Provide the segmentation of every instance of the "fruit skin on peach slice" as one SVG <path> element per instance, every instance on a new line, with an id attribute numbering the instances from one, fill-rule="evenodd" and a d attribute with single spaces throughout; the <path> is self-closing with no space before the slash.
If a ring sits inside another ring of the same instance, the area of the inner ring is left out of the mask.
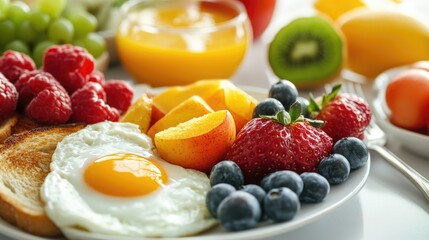
<path id="1" fill-rule="evenodd" d="M 226 110 L 221 110 L 198 117 L 185 122 L 157 133 L 154 138 L 155 145 L 161 157 L 168 162 L 187 168 L 193 169 L 208 173 L 215 164 L 222 160 L 234 141 L 236 136 L 236 132 L 234 120 L 230 112 Z"/>
<path id="2" fill-rule="evenodd" d="M 133 123 L 139 125 L 140 131 L 145 134 L 148 130 L 151 122 L 152 114 L 153 103 L 152 98 L 145 93 L 144 93 L 131 105 L 125 114 L 121 117 L 120 122 L 128 122 Z"/>
<path id="3" fill-rule="evenodd" d="M 197 95 L 204 99 L 209 105 L 212 108 L 216 111 L 221 110 L 229 110 L 233 117 L 236 123 L 237 131 L 248 121 L 252 118 L 253 110 L 257 104 L 257 100 L 242 90 L 237 87 L 229 80 L 201 80 L 196 83 L 184 86 L 178 86 L 169 88 L 158 95 L 154 96 L 154 113 L 160 116 L 153 119 L 154 121 L 158 120 L 166 113 L 180 103 L 192 96 Z"/>
<path id="4" fill-rule="evenodd" d="M 201 97 L 197 96 L 192 96 L 172 109 L 163 117 L 153 125 L 149 129 L 147 133 L 151 138 L 154 138 L 155 134 L 170 127 L 174 127 L 183 122 L 185 122 L 193 118 L 202 116 L 206 114 L 214 111 Z"/>

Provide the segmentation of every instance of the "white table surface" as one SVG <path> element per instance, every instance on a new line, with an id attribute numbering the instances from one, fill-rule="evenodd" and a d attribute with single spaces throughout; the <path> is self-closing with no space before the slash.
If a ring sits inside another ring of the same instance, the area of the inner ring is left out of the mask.
<path id="1" fill-rule="evenodd" d="M 429 203 L 410 182 L 375 153 L 371 152 L 371 168 L 368 180 L 362 190 L 354 197 L 343 205 L 311 223 L 288 233 L 283 236 L 279 236 L 271 239 L 301 240 L 306 239 L 329 240 L 337 239 L 358 240 L 377 240 L 381 239 L 398 240 L 406 239 L 415 240 L 429 239 Z M 311 0 L 278 0 L 277 8 L 272 22 L 266 34 L 254 44 L 241 68 L 233 78 L 235 83 L 239 85 L 247 85 L 268 88 L 270 83 L 265 74 L 265 53 L 264 42 L 268 41 L 270 33 L 293 17 L 302 14 L 310 13 Z M 427 178 L 429 178 L 429 157 L 419 157 L 403 148 L 393 139 L 389 139 L 388 148 Z M 120 65 L 112 65 L 105 74 L 107 79 L 132 79 L 124 70 Z M 418 0 L 420 5 L 429 6 L 429 0 Z M 7 237 L 0 235 L 0 239 L 10 240 Z M 410 0 L 405 3 L 417 2 L 417 0 Z M 380 2 L 384 0 L 370 0 L 374 2 Z"/>

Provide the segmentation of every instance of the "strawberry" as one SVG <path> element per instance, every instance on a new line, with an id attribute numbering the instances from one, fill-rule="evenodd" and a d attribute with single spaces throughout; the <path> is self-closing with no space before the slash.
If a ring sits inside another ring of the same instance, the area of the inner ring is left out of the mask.
<path id="1" fill-rule="evenodd" d="M 249 121 L 239 132 L 236 139 L 231 148 L 227 153 L 226 158 L 237 163 L 242 170 L 247 183 L 258 183 L 265 176 L 273 172 L 280 170 L 292 170 L 298 173 L 315 171 L 321 159 L 326 156 L 331 152 L 333 144 L 332 139 L 324 132 L 315 126 L 324 124 L 320 121 L 302 118 L 300 102 L 296 102 L 290 108 L 289 113 L 283 110 L 278 112 L 275 116 L 265 116 L 261 118 L 255 118 Z"/>
<path id="2" fill-rule="evenodd" d="M 354 94 L 346 93 L 339 93 L 342 84 L 338 84 L 333 87 L 332 92 L 317 99 L 322 101 L 318 103 L 310 96 L 310 101 L 309 110 L 312 116 L 315 116 L 315 119 L 325 121 L 326 123 L 321 129 L 324 131 L 333 139 L 334 143 L 340 139 L 346 137 L 355 137 L 363 139 L 364 135 L 364 131 L 370 122 L 372 114 L 370 107 L 362 98 Z"/>

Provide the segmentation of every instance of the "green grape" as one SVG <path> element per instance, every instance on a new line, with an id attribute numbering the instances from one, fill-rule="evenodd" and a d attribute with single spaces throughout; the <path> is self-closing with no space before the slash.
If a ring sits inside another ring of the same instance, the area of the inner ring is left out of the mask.
<path id="1" fill-rule="evenodd" d="M 90 33 L 95 31 L 97 26 L 97 19 L 91 14 L 87 12 L 83 11 L 75 11 L 67 14 L 67 17 L 73 25 L 75 30 L 75 35 L 77 38 L 82 37 Z"/>
<path id="2" fill-rule="evenodd" d="M 35 11 L 31 13 L 30 18 L 30 22 L 33 29 L 38 32 L 44 32 L 47 28 L 50 22 L 50 18 L 51 19 L 49 15 L 45 13 L 37 11 Z"/>
<path id="3" fill-rule="evenodd" d="M 36 44 L 43 41 L 48 41 L 49 39 L 48 35 L 46 34 L 48 33 L 40 33 L 39 35 L 38 33 L 34 41 Z M 56 41 L 54 42 L 58 43 L 60 42 Z"/>
<path id="4" fill-rule="evenodd" d="M 54 42 L 47 40 L 48 41 L 43 41 L 36 44 L 33 50 L 32 54 L 32 58 L 34 61 L 37 67 L 39 68 L 42 66 L 43 62 L 44 52 L 45 54 L 46 49 L 55 44 Z"/>
<path id="5" fill-rule="evenodd" d="M 28 45 L 27 45 L 23 42 L 19 40 L 15 40 L 5 45 L 4 50 L 12 50 L 16 51 L 21 52 L 29 56 L 30 54 L 30 50 Z"/>
<path id="6" fill-rule="evenodd" d="M 67 0 L 38 0 L 37 3 L 38 9 L 42 12 L 47 14 L 52 18 L 56 18 L 60 16 L 64 9 L 66 5 Z M 72 0 L 75 1 L 77 0 Z"/>
<path id="7" fill-rule="evenodd" d="M 94 58 L 98 58 L 99 57 L 103 54 L 106 49 L 106 43 L 103 37 L 95 33 L 91 33 L 87 35 L 86 36 L 76 40 L 74 43 L 74 45 L 80 46 L 86 49 Z"/>
<path id="8" fill-rule="evenodd" d="M 9 4 L 9 0 L 0 0 L 0 20 L 4 19 L 6 17 L 7 9 Z"/>
<path id="9" fill-rule="evenodd" d="M 2 46 L 11 41 L 15 39 L 16 33 L 16 28 L 14 23 L 10 20 L 2 20 L 4 21 L 0 21 L 0 46 Z"/>
<path id="10" fill-rule="evenodd" d="M 32 27 L 29 20 L 25 20 L 18 28 L 18 39 L 24 41 L 22 42 L 31 43 L 35 41 L 37 34 L 35 30 Z"/>
<path id="11" fill-rule="evenodd" d="M 16 25 L 20 25 L 21 23 L 29 18 L 30 12 L 30 8 L 26 3 L 19 1 L 14 1 L 10 3 L 7 9 L 7 18 L 13 21 Z"/>
<path id="12" fill-rule="evenodd" d="M 48 28 L 48 35 L 49 39 L 55 42 L 65 43 L 69 43 L 73 40 L 74 32 L 74 28 L 72 24 L 68 19 L 62 18 L 58 18 L 53 21 Z"/>

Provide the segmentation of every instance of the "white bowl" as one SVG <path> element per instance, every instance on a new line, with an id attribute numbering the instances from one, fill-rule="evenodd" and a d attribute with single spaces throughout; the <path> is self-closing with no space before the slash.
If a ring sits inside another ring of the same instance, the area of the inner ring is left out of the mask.
<path id="1" fill-rule="evenodd" d="M 419 133 L 404 129 L 396 126 L 391 123 L 389 118 L 390 114 L 390 110 L 387 106 L 385 99 L 385 94 L 386 88 L 389 82 L 393 76 L 404 70 L 409 67 L 397 67 L 389 70 L 381 74 L 376 78 L 374 86 L 376 93 L 373 103 L 373 111 L 376 118 L 377 122 L 380 126 L 387 134 L 392 136 L 396 141 L 400 142 L 402 146 L 414 153 L 426 157 L 429 155 L 429 136 Z"/>

